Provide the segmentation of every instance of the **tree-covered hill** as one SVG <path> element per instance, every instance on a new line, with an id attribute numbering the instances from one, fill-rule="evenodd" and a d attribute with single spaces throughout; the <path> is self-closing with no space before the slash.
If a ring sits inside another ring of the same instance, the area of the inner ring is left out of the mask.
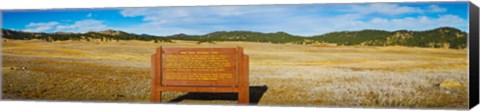
<path id="1" fill-rule="evenodd" d="M 387 37 L 391 35 L 391 32 L 379 30 L 363 30 L 359 31 L 348 31 L 334 32 L 316 36 L 311 37 L 311 39 L 316 41 L 330 43 L 336 43 L 339 45 L 359 45 L 365 42 L 372 41 L 384 41 L 388 38 Z M 371 45 L 377 45 L 375 44 L 368 44 Z"/>
<path id="2" fill-rule="evenodd" d="M 24 40 L 37 39 L 44 40 L 49 42 L 58 41 L 72 40 L 101 41 L 106 41 L 133 40 L 151 41 L 158 42 L 171 42 L 171 40 L 170 39 L 154 36 L 144 35 L 140 35 L 128 33 L 122 31 L 108 30 L 96 32 L 76 33 L 67 33 L 63 32 L 49 33 L 35 33 L 31 32 L 17 31 L 6 29 L 2 29 L 3 38 L 20 40 Z"/>
<path id="3" fill-rule="evenodd" d="M 311 37 L 311 39 L 320 42 L 332 43 L 336 43 L 339 45 L 352 45 L 375 46 L 400 46 L 423 47 L 446 48 L 462 49 L 467 47 L 467 33 L 457 29 L 449 27 L 442 27 L 431 30 L 421 31 L 414 31 L 400 30 L 392 32 L 377 30 L 348 31 L 336 32 L 329 33 L 321 35 Z"/>
<path id="4" fill-rule="evenodd" d="M 184 40 L 199 41 L 200 43 L 205 42 L 226 41 L 241 41 L 254 42 L 275 43 L 288 43 L 303 44 L 305 43 L 307 38 L 305 37 L 291 35 L 287 33 L 283 32 L 271 33 L 265 33 L 246 31 L 229 31 L 231 32 L 223 31 L 217 31 L 219 32 L 215 32 L 204 35 L 192 35 L 178 34 L 167 37 L 167 38 L 180 40 Z"/>
<path id="5" fill-rule="evenodd" d="M 335 32 L 309 37 L 292 35 L 284 32 L 266 33 L 247 31 L 219 31 L 210 33 L 203 35 L 198 35 L 178 34 L 167 36 L 157 36 L 145 34 L 138 35 L 121 31 L 111 30 L 100 31 L 96 32 L 76 33 L 59 32 L 53 33 L 37 33 L 11 30 L 7 29 L 2 29 L 3 37 L 9 39 L 26 40 L 35 39 L 39 39 L 51 42 L 53 41 L 74 40 L 101 41 L 137 40 L 159 42 L 171 42 L 171 40 L 179 40 L 198 41 L 198 43 L 209 43 L 225 41 L 240 41 L 251 42 L 274 43 L 312 44 L 317 43 L 333 43 L 339 45 L 350 45 L 373 46 L 399 46 L 422 47 L 445 48 L 462 49 L 467 47 L 467 33 L 457 29 L 449 27 L 442 27 L 431 30 L 417 31 L 400 30 L 391 32 L 390 31 L 376 30 L 346 31 Z"/>

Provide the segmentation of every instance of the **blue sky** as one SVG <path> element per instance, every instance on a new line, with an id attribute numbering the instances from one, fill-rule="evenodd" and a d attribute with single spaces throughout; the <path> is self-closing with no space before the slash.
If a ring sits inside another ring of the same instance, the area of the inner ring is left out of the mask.
<path id="1" fill-rule="evenodd" d="M 239 6 L 214 6 L 180 7 L 160 7 L 138 8 L 116 8 L 94 9 L 61 9 L 39 10 L 6 10 L 2 11 L 2 28 L 36 32 L 76 32 L 99 31 L 109 29 L 120 30 L 132 33 L 142 34 L 163 35 L 169 35 L 181 33 L 190 34 L 205 34 L 216 31 L 224 31 L 243 30 L 263 32 L 276 32 L 281 31 L 296 35 L 309 36 L 322 34 L 335 31 L 348 31 L 368 29 L 376 29 L 392 31 L 397 30 L 427 30 L 445 26 L 454 27 L 464 31 L 468 32 L 468 2 L 421 2 L 417 3 L 379 3 L 357 4 L 315 4 L 293 5 L 261 5 Z"/>

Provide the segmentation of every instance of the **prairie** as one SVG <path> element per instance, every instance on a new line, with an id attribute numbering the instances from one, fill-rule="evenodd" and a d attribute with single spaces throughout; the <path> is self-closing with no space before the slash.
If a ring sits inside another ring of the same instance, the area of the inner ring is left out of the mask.
<path id="1" fill-rule="evenodd" d="M 104 102 L 138 102 L 145 103 L 149 102 L 150 78 L 150 56 L 158 46 L 171 47 L 243 47 L 246 54 L 250 56 L 250 86 L 264 86 L 268 87 L 254 104 L 263 105 L 307 106 L 350 107 L 391 107 L 414 108 L 468 108 L 468 67 L 467 50 L 404 47 L 398 46 L 385 47 L 363 46 L 338 46 L 325 44 L 317 45 L 274 44 L 266 43 L 240 42 L 218 42 L 214 44 L 200 44 L 188 41 L 175 41 L 175 43 L 158 43 L 138 41 L 100 42 L 72 41 L 65 41 L 47 42 L 39 40 L 8 40 L 2 44 L 2 99 L 19 100 L 85 101 Z M 177 99 L 189 94 L 185 92 L 167 92 L 162 95 L 163 102 L 170 102 L 174 101 L 183 104 L 236 104 L 236 100 L 228 99 L 224 100 L 220 99 Z"/>

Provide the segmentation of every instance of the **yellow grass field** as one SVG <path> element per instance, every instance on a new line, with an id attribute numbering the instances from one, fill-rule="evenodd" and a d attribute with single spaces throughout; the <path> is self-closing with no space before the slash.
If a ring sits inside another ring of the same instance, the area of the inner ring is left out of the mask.
<path id="1" fill-rule="evenodd" d="M 182 41 L 175 41 L 175 43 L 158 43 L 138 41 L 103 42 L 69 41 L 59 41 L 51 43 L 38 40 L 8 40 L 2 44 L 2 99 L 23 100 L 116 102 L 136 102 L 145 103 L 149 102 L 150 78 L 150 55 L 154 53 L 156 47 L 162 46 L 169 47 L 244 47 L 246 54 L 250 56 L 250 79 L 252 104 L 263 105 L 345 107 L 390 107 L 413 108 L 447 108 L 462 109 L 468 107 L 468 69 L 467 50 L 400 47 L 338 46 L 332 45 L 303 45 L 238 42 L 218 42 L 214 44 L 196 44 L 196 42 Z M 195 94 L 183 92 L 167 92 L 162 95 L 163 102 L 173 103 L 202 104 L 236 104 L 236 96 L 231 94 Z"/>

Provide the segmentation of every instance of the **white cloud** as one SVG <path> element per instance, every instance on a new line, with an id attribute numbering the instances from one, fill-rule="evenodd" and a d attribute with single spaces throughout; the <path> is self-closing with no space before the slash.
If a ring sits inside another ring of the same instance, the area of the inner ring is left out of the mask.
<path id="1" fill-rule="evenodd" d="M 410 30 L 427 30 L 435 28 L 447 26 L 454 27 L 464 27 L 468 26 L 468 21 L 459 17 L 455 15 L 441 15 L 443 16 L 435 17 L 420 16 L 416 17 L 408 17 L 391 19 L 377 18 L 372 19 L 369 21 L 364 22 L 360 21 L 351 21 L 354 22 L 358 22 L 362 25 L 360 26 L 352 25 L 348 25 L 341 27 L 337 27 L 338 29 L 342 29 L 359 30 L 367 28 L 370 29 L 380 29 L 392 31 L 397 30 L 401 30 L 405 29 Z"/>
<path id="2" fill-rule="evenodd" d="M 371 4 L 363 6 L 364 5 L 354 5 L 349 9 L 347 10 L 355 13 L 364 14 L 370 14 L 374 13 L 390 15 L 395 15 L 413 13 L 420 13 L 424 12 L 423 10 L 417 7 L 401 6 L 400 6 L 396 4 L 388 4 L 381 3 L 377 4 Z"/>
<path id="3" fill-rule="evenodd" d="M 91 19 L 87 19 L 85 20 L 76 21 L 75 23 L 71 24 L 62 24 L 58 22 L 53 22 L 35 23 L 31 23 L 27 25 L 25 30 L 23 31 L 38 32 L 79 32 L 96 31 L 105 30 L 109 28 L 105 25 L 104 25 L 102 21 Z"/>
<path id="4" fill-rule="evenodd" d="M 345 9 L 345 11 L 350 12 L 362 14 L 374 14 L 395 15 L 408 14 L 417 13 L 434 12 L 432 13 L 439 12 L 444 12 L 448 10 L 445 8 L 440 7 L 437 5 L 431 5 L 425 8 L 417 7 L 405 6 L 401 6 L 397 4 L 377 3 L 379 4 L 359 5 L 352 5 L 352 7 L 347 9 Z"/>
<path id="5" fill-rule="evenodd" d="M 41 32 L 53 29 L 53 28 L 60 23 L 57 22 L 48 22 L 44 23 L 31 23 L 27 25 L 24 31 L 35 32 Z"/>
<path id="6" fill-rule="evenodd" d="M 445 14 L 441 15 L 440 12 L 444 12 L 448 9 L 435 5 L 429 5 L 420 7 L 395 4 L 390 4 L 381 3 L 377 4 L 364 4 L 321 6 L 323 5 L 314 6 L 314 5 L 298 7 L 294 5 L 274 6 L 228 6 L 196 7 L 173 7 L 151 8 L 132 8 L 122 9 L 121 14 L 125 17 L 141 17 L 145 23 L 122 29 L 129 32 L 155 34 L 158 35 L 170 35 L 179 33 L 194 34 L 204 34 L 215 31 L 248 30 L 252 31 L 269 32 L 285 31 L 285 32 L 298 35 L 316 35 L 334 31 L 352 30 L 373 29 L 389 30 L 390 31 L 403 29 L 416 30 L 425 30 L 443 26 L 460 27 L 465 27 L 468 23 L 466 20 L 456 15 L 449 15 Z M 438 17 L 428 16 L 423 16 L 427 13 L 439 13 Z M 403 17 L 406 13 L 409 17 Z"/>
<path id="7" fill-rule="evenodd" d="M 263 24 L 269 21 L 276 21 L 271 18 L 280 18 L 291 12 L 290 10 L 283 8 L 268 6 L 264 6 L 265 8 L 260 9 L 256 6 L 218 6 L 214 7 L 175 7 L 153 8 L 128 8 L 121 11 L 121 14 L 125 17 L 134 17 L 141 16 L 146 23 L 137 25 L 136 27 L 126 28 L 121 28 L 125 30 L 138 33 L 145 33 L 163 35 L 170 35 L 179 33 L 198 34 L 204 34 L 210 32 L 213 30 L 228 30 L 231 28 L 240 26 L 224 26 L 227 24 L 240 24 L 244 22 L 250 22 L 245 24 L 252 24 L 252 22 Z"/>
<path id="8" fill-rule="evenodd" d="M 154 17 L 150 15 L 154 15 L 164 17 L 179 17 L 200 16 L 202 17 L 215 15 L 218 16 L 240 16 L 249 14 L 275 12 L 283 12 L 288 11 L 284 8 L 269 6 L 263 6 L 261 7 L 266 7 L 261 10 L 252 10 L 252 8 L 257 9 L 259 9 L 258 6 L 212 6 L 208 7 L 173 7 L 151 8 L 128 8 L 124 9 L 120 12 L 123 16 L 127 17 L 144 16 Z M 154 19 L 143 19 L 146 20 L 156 20 Z"/>
<path id="9" fill-rule="evenodd" d="M 214 7 L 174 7 L 152 8 L 128 8 L 121 11 L 122 16 L 127 17 L 135 17 L 139 16 L 143 17 L 144 21 L 150 22 L 158 24 L 177 23 L 197 23 L 204 22 L 202 23 L 209 22 L 229 22 L 229 20 L 219 18 L 234 17 L 238 17 L 235 19 L 245 18 L 249 15 L 254 15 L 256 16 L 261 15 L 274 17 L 278 15 L 275 14 L 287 13 L 291 12 L 288 9 L 269 6 L 263 6 L 266 8 L 258 8 L 258 6 L 216 6 Z"/>
<path id="10" fill-rule="evenodd" d="M 429 11 L 434 12 L 444 12 L 448 10 L 446 8 L 442 8 L 437 5 L 430 5 L 429 7 Z"/>
<path id="11" fill-rule="evenodd" d="M 104 25 L 102 21 L 91 19 L 87 19 L 85 20 L 77 21 L 73 24 L 67 25 L 60 25 L 56 26 L 56 27 L 55 31 L 72 32 L 79 32 L 96 31 L 105 30 L 109 28 L 105 25 Z"/>
<path id="12" fill-rule="evenodd" d="M 465 28 L 469 22 L 457 15 L 450 15 L 441 12 L 447 12 L 446 8 L 435 5 L 411 6 L 407 5 L 379 3 L 379 4 L 328 5 L 284 5 L 280 6 L 276 5 L 248 6 L 220 6 L 198 7 L 171 7 L 149 8 L 130 8 L 122 9 L 120 14 L 125 17 L 141 17 L 144 23 L 127 27 L 109 27 L 102 21 L 91 19 L 92 13 L 85 15 L 89 19 L 77 21 L 59 21 L 39 23 L 31 23 L 26 26 L 26 31 L 47 32 L 54 32 L 58 31 L 67 32 L 77 32 L 96 31 L 110 29 L 115 29 L 135 33 L 142 33 L 160 35 L 170 35 L 179 33 L 194 34 L 204 34 L 216 31 L 246 30 L 264 32 L 275 32 L 282 31 L 296 35 L 303 35 L 305 36 L 321 34 L 334 31 L 371 29 L 389 30 L 390 31 L 403 29 L 414 30 L 423 30 L 445 26 Z M 436 16 L 424 16 L 428 13 L 437 13 L 427 15 L 438 15 Z"/>
<path id="13" fill-rule="evenodd" d="M 451 27 L 463 28 L 468 27 L 468 21 L 455 15 L 443 15 L 436 17 L 419 16 L 415 17 L 408 17 L 388 19 L 386 18 L 373 18 L 367 21 L 363 21 L 358 19 L 356 15 L 343 15 L 345 16 L 340 16 L 325 18 L 321 18 L 311 19 L 311 17 L 305 17 L 291 18 L 291 22 L 287 22 L 266 26 L 254 26 L 253 30 L 258 31 L 274 32 L 277 31 L 285 31 L 294 34 L 302 35 L 306 36 L 317 35 L 337 31 L 352 31 L 368 29 L 377 29 L 390 31 L 403 30 L 428 30 L 440 27 L 448 26 Z M 285 27 L 292 27 L 290 28 L 283 28 Z"/>

